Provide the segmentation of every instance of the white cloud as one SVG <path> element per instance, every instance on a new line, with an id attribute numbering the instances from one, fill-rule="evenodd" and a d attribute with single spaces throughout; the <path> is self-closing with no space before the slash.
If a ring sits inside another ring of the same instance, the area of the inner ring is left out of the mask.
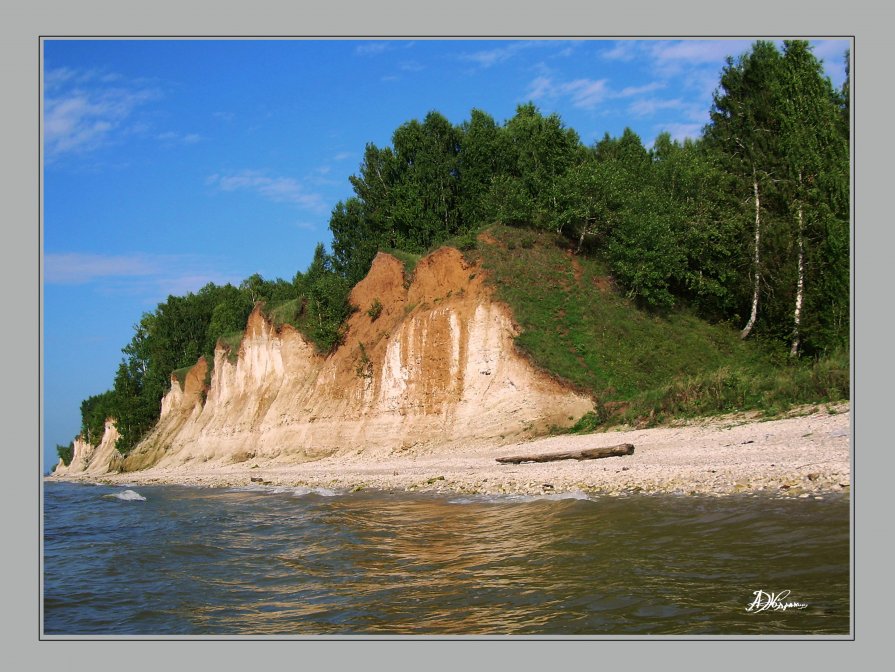
<path id="1" fill-rule="evenodd" d="M 606 59 L 612 60 L 629 61 L 633 60 L 639 54 L 639 43 L 634 41 L 617 41 L 611 49 L 607 49 L 600 52 L 600 56 Z"/>
<path id="2" fill-rule="evenodd" d="M 221 175 L 215 174 L 206 179 L 206 184 L 217 187 L 223 191 L 231 191 L 244 190 L 252 191 L 271 201 L 294 204 L 307 209 L 321 211 L 325 209 L 322 195 L 308 191 L 298 180 L 288 177 L 271 177 L 259 171 L 245 170 L 231 175 Z"/>
<path id="3" fill-rule="evenodd" d="M 157 90 L 139 86 L 108 86 L 109 83 L 119 81 L 120 77 L 113 74 L 103 74 L 92 71 L 83 72 L 68 68 L 49 70 L 45 75 L 43 132 L 45 159 L 49 162 L 67 153 L 86 153 L 114 140 L 117 134 L 127 133 L 131 117 L 136 109 L 161 96 Z"/>
<path id="4" fill-rule="evenodd" d="M 654 98 L 644 98 L 639 100 L 632 102 L 628 109 L 631 114 L 639 117 L 652 115 L 658 111 L 672 109 L 682 109 L 686 104 L 680 99 L 663 100 Z"/>
<path id="5" fill-rule="evenodd" d="M 44 90 L 49 91 L 63 86 L 67 84 L 78 84 L 82 85 L 92 82 L 98 82 L 102 84 L 108 84 L 119 81 L 123 79 L 121 75 L 94 68 L 88 70 L 65 67 L 61 67 L 48 70 L 44 72 Z"/>
<path id="6" fill-rule="evenodd" d="M 366 42 L 355 47 L 355 54 L 361 56 L 370 56 L 377 55 L 391 49 L 390 43 L 386 42 Z"/>
<path id="7" fill-rule="evenodd" d="M 44 282 L 49 285 L 96 285 L 98 291 L 142 296 L 154 303 L 171 294 L 180 295 L 196 291 L 211 281 L 217 284 L 236 283 L 240 280 L 235 274 L 219 271 L 211 260 L 195 255 L 156 255 L 141 253 L 126 255 L 107 255 L 88 253 L 47 253 L 44 257 Z"/>
<path id="8" fill-rule="evenodd" d="M 551 78 L 542 76 L 532 81 L 526 99 L 535 100 L 550 98 L 568 97 L 575 107 L 590 109 L 595 107 L 606 98 L 609 93 L 606 86 L 607 80 L 599 80 L 579 79 L 567 82 L 554 82 Z"/>
<path id="9" fill-rule="evenodd" d="M 824 61 L 824 65 L 828 66 L 832 63 L 844 67 L 844 55 L 851 45 L 849 40 L 819 40 L 812 42 L 814 55 L 819 59 Z"/>
<path id="10" fill-rule="evenodd" d="M 822 61 L 825 73 L 836 87 L 840 87 L 845 80 L 846 75 L 845 58 L 845 51 L 850 48 L 851 44 L 849 40 L 819 40 L 812 42 L 814 55 Z"/>
<path id="11" fill-rule="evenodd" d="M 534 100 L 538 100 L 556 95 L 556 87 L 550 77 L 541 76 L 533 80 L 529 85 L 529 89 L 524 98 Z"/>
<path id="12" fill-rule="evenodd" d="M 461 60 L 470 61 L 475 63 L 481 67 L 488 68 L 496 64 L 507 60 L 524 48 L 520 43 L 514 43 L 507 46 L 460 55 Z"/>
<path id="13" fill-rule="evenodd" d="M 662 89 L 668 86 L 663 82 L 652 82 L 645 85 L 626 87 L 617 93 L 615 96 L 621 98 L 630 97 Z"/>
<path id="14" fill-rule="evenodd" d="M 159 273 L 157 260 L 141 255 L 125 255 L 115 256 L 75 253 L 53 253 L 44 255 L 44 281 L 51 284 L 81 284 L 105 277 L 143 276 Z"/>
<path id="15" fill-rule="evenodd" d="M 580 79 L 565 83 L 560 86 L 561 94 L 569 95 L 571 97 L 573 106 L 588 109 L 592 109 L 604 100 L 609 94 L 607 90 L 607 79 L 599 80 Z"/>
<path id="16" fill-rule="evenodd" d="M 346 151 L 344 152 L 340 152 L 336 154 L 333 158 L 334 161 L 342 161 L 351 158 L 355 153 Z"/>
<path id="17" fill-rule="evenodd" d="M 159 140 L 169 146 L 175 144 L 194 144 L 201 141 L 201 136 L 195 133 L 183 134 L 172 131 L 166 131 L 155 136 L 157 140 Z"/>
<path id="18" fill-rule="evenodd" d="M 399 64 L 399 69 L 403 71 L 410 72 L 418 72 L 424 70 L 425 66 L 416 61 L 410 60 L 412 61 L 405 61 Z"/>
<path id="19" fill-rule="evenodd" d="M 469 61 L 483 68 L 488 68 L 500 63 L 507 61 L 523 51 L 534 48 L 557 47 L 561 49 L 560 53 L 569 48 L 569 41 L 543 40 L 532 40 L 526 41 L 506 42 L 504 46 L 468 53 L 461 54 L 459 58 L 464 61 Z"/>
<path id="20" fill-rule="evenodd" d="M 526 99 L 534 100 L 569 97 L 572 106 L 587 109 L 594 109 L 606 100 L 627 98 L 659 89 L 664 88 L 665 84 L 660 82 L 653 82 L 645 85 L 614 90 L 609 87 L 607 78 L 596 80 L 583 78 L 565 82 L 557 82 L 548 76 L 539 76 L 530 83 Z"/>
<path id="21" fill-rule="evenodd" d="M 690 40 L 686 41 L 662 41 L 653 43 L 650 47 L 650 52 L 656 65 L 666 68 L 675 69 L 686 66 L 713 64 L 722 67 L 727 56 L 735 57 L 749 49 L 753 41 L 749 40 Z"/>

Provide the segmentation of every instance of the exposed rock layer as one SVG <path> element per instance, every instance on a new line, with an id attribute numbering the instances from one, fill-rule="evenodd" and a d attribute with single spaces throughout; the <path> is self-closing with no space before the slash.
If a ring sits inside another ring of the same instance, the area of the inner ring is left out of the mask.
<path id="1" fill-rule="evenodd" d="M 163 401 L 158 425 L 124 461 L 86 460 L 87 470 L 105 462 L 110 469 L 132 471 L 154 466 L 169 467 L 212 461 L 231 463 L 256 458 L 288 463 L 312 460 L 339 452 L 362 452 L 369 455 L 399 455 L 410 447 L 416 453 L 476 442 L 507 443 L 542 433 L 552 425 L 566 426 L 592 408 L 592 400 L 573 392 L 536 369 L 514 350 L 513 338 L 518 332 L 507 307 L 494 301 L 478 270 L 467 265 L 459 251 L 444 247 L 420 261 L 408 286 L 401 261 L 385 253 L 377 256 L 367 277 L 352 290 L 350 302 L 359 309 L 349 318 L 344 343 L 331 355 L 323 358 L 291 325 L 275 326 L 257 308 L 251 315 L 234 364 L 223 347 L 216 350 L 210 389 L 203 390 L 207 364 L 203 359 L 188 373 L 182 389 L 176 380 Z M 68 472 L 81 470 L 78 452 Z M 378 300 L 382 311 L 369 311 Z"/>
<path id="2" fill-rule="evenodd" d="M 105 421 L 104 434 L 99 444 L 94 446 L 86 441 L 80 436 L 73 441 L 73 457 L 68 467 L 60 460 L 53 473 L 62 476 L 74 474 L 101 474 L 118 471 L 122 468 L 123 458 L 116 448 L 116 444 L 119 436 L 114 420 L 110 418 Z"/>

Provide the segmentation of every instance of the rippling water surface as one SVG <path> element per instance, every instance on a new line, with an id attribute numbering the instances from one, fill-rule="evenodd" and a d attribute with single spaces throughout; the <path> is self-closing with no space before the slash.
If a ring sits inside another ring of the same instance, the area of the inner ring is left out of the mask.
<path id="1" fill-rule="evenodd" d="M 623 498 L 497 498 L 282 489 L 228 490 L 163 486 L 120 487 L 46 483 L 44 493 L 44 630 L 45 634 L 182 635 L 422 635 L 849 634 L 849 506 L 846 498 L 795 500 L 640 496 Z M 746 611 L 757 591 L 790 594 L 784 599 L 807 607 Z"/>

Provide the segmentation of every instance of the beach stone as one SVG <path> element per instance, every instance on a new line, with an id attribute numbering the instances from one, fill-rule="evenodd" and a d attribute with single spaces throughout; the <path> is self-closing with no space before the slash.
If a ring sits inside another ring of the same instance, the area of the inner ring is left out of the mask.
<path id="1" fill-rule="evenodd" d="M 809 473 L 807 476 L 808 480 L 812 481 L 816 481 L 820 476 L 820 474 L 815 472 L 813 473 Z"/>

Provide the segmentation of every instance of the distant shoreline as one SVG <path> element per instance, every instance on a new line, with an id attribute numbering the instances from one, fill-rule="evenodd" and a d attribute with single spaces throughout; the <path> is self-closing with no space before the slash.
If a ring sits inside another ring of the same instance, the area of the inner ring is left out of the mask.
<path id="1" fill-rule="evenodd" d="M 394 451 L 390 454 L 357 452 L 296 464 L 251 459 L 240 464 L 202 463 L 116 474 L 47 476 L 47 480 L 120 485 L 175 484 L 211 487 L 268 486 L 478 494 L 534 494 L 576 492 L 610 495 L 636 494 L 725 495 L 750 493 L 792 498 L 806 498 L 850 493 L 851 476 L 849 403 L 803 407 L 790 417 L 765 421 L 743 414 L 693 420 L 669 426 L 646 429 L 624 429 L 584 435 L 561 435 L 496 447 L 485 442 L 473 445 Z M 633 455 L 579 461 L 570 460 L 542 463 L 498 464 L 495 458 L 522 453 L 553 453 L 616 445 L 629 442 L 636 447 Z"/>

